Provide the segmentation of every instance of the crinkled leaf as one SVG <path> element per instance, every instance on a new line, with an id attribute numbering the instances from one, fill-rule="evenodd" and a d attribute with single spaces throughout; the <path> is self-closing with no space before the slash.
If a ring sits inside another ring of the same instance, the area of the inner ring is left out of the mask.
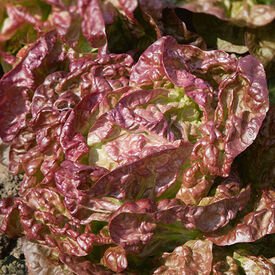
<path id="1" fill-rule="evenodd" d="M 230 256 L 226 256 L 226 258 L 225 260 L 221 260 L 213 264 L 212 270 L 213 274 L 214 275 L 220 275 L 224 274 L 233 275 L 238 275 L 239 273 L 239 267 L 234 259 Z"/>
<path id="2" fill-rule="evenodd" d="M 176 127 L 180 129 L 182 134 L 188 126 L 193 130 L 187 133 L 187 138 L 195 144 L 190 157 L 191 162 L 183 177 L 183 184 L 178 194 L 179 198 L 188 203 L 194 203 L 207 193 L 213 181 L 212 175 L 228 176 L 231 164 L 236 156 L 250 145 L 257 136 L 251 133 L 257 133 L 268 109 L 268 98 L 264 70 L 262 66 L 257 60 L 250 56 L 242 58 L 237 62 L 228 55 L 220 51 L 213 51 L 205 52 L 195 47 L 187 45 L 178 45 L 175 40 L 170 37 L 163 37 L 156 42 L 147 49 L 133 68 L 130 80 L 131 85 L 143 87 L 163 87 L 176 96 L 180 97 L 184 106 L 185 94 L 195 102 L 199 115 L 196 119 L 200 123 L 186 123 L 183 116 L 178 116 L 179 122 Z M 249 64 L 255 64 L 255 69 L 248 71 Z M 242 100 L 244 108 L 236 107 Z M 264 88 L 264 93 L 258 89 L 258 85 Z M 256 94 L 263 98 L 258 102 Z M 257 114 L 252 106 L 259 108 Z M 174 85 L 183 88 L 175 90 Z M 264 104 L 257 105 L 264 100 Z M 186 139 L 186 134 L 181 137 Z M 170 81 L 174 84 L 172 87 Z"/>
<path id="3" fill-rule="evenodd" d="M 94 274 L 105 275 L 113 274 L 112 272 L 108 271 L 102 266 L 98 264 L 93 264 L 89 261 L 88 260 L 73 256 L 67 255 L 62 253 L 59 257 L 60 261 L 69 267 L 75 274 L 80 275 L 87 275 Z"/>
<path id="4" fill-rule="evenodd" d="M 179 245 L 183 242 L 199 235 L 199 232 L 186 230 L 181 224 L 172 225 L 176 218 L 172 217 L 170 221 L 171 226 L 167 225 L 165 221 L 162 228 L 157 225 L 158 221 L 152 215 L 157 212 L 157 206 L 152 201 L 143 199 L 136 202 L 135 203 L 131 202 L 124 204 L 112 217 L 108 225 L 111 237 L 114 242 L 126 249 L 126 251 L 137 254 L 144 257 L 161 250 L 169 248 L 175 248 L 174 245 L 177 244 Z M 165 217 L 160 214 L 160 219 Z"/>
<path id="5" fill-rule="evenodd" d="M 63 41 L 80 53 L 87 53 L 95 51 L 98 49 L 100 53 L 105 53 L 109 51 L 113 53 L 123 53 L 128 52 L 135 56 L 139 56 L 144 49 L 157 39 L 155 24 L 152 19 L 151 13 L 162 9 L 152 6 L 148 14 L 146 7 L 148 6 L 144 2 L 142 8 L 138 7 L 137 2 L 133 1 L 132 5 L 125 1 L 103 1 L 94 0 L 90 1 L 78 1 L 77 4 L 73 1 L 65 4 L 57 1 L 49 1 L 53 8 L 53 22 L 57 30 Z M 132 42 L 136 40 L 138 44 Z M 161 3 L 161 1 L 156 2 Z"/>
<path id="6" fill-rule="evenodd" d="M 98 48 L 104 46 L 106 42 L 106 35 L 104 17 L 102 10 L 101 12 L 100 2 L 96 0 L 91 0 L 88 4 L 83 12 L 83 20 L 81 24 L 82 26 L 83 34 L 90 43 L 92 47 Z M 110 21 L 115 16 L 113 10 L 111 10 L 111 16 Z M 90 16 L 92 14 L 95 16 Z"/>
<path id="7" fill-rule="evenodd" d="M 95 196 L 110 196 L 122 199 L 137 199 L 147 197 L 154 198 L 158 198 L 166 192 L 170 192 L 174 193 L 178 188 L 180 183 L 181 173 L 179 170 L 183 165 L 186 158 L 185 153 L 180 143 L 175 146 L 163 146 L 159 148 L 149 148 L 150 151 L 147 153 L 145 157 L 133 162 L 130 158 L 129 164 L 126 163 L 120 167 L 117 168 L 100 179 L 95 184 L 91 191 Z"/>
<path id="8" fill-rule="evenodd" d="M 151 1 L 69 1 L 47 0 L 52 9 L 50 20 L 56 29 L 43 36 L 36 43 L 21 50 L 17 56 L 19 63 L 1 79 L 0 85 L 3 96 L 0 114 L 3 114 L 3 139 L 10 142 L 10 170 L 14 173 L 25 171 L 25 176 L 21 186 L 21 197 L 4 199 L 1 203 L 2 231 L 12 237 L 26 236 L 30 240 L 51 249 L 50 261 L 60 263 L 77 274 L 101 274 L 131 272 L 135 274 L 161 269 L 175 269 L 173 257 L 182 258 L 178 253 L 187 252 L 182 268 L 209 274 L 211 267 L 212 255 L 208 238 L 217 243 L 223 237 L 232 242 L 229 229 L 245 224 L 248 228 L 247 239 L 252 242 L 273 232 L 273 195 L 270 180 L 264 180 L 262 188 L 258 182 L 264 178 L 261 172 L 250 188 L 250 176 L 238 178 L 234 170 L 241 167 L 238 160 L 231 169 L 232 161 L 254 141 L 268 109 L 268 94 L 263 67 L 253 56 L 245 56 L 237 60 L 222 51 L 204 51 L 194 45 L 204 46 L 202 40 L 188 31 L 190 24 L 180 22 L 170 4 L 159 0 Z M 225 263 L 227 271 L 234 271 L 236 260 L 230 262 L 234 247 L 231 252 L 214 262 L 217 273 Z M 268 159 L 272 159 L 272 147 L 264 142 L 262 147 L 271 155 L 255 154 L 258 160 L 263 155 L 263 166 L 271 176 Z M 132 57 L 137 58 L 150 43 L 154 43 L 141 56 L 134 66 Z M 10 109 L 15 99 L 20 101 L 19 108 Z M 159 255 L 164 252 L 164 262 L 159 263 Z M 262 126 L 272 136 L 270 127 Z M 199 265 L 200 260 L 205 262 L 204 268 Z M 261 190 L 261 200 L 256 199 Z M 271 257 L 270 253 L 263 253 L 267 257 Z"/>
<path id="9" fill-rule="evenodd" d="M 41 275 L 46 273 L 50 273 L 58 275 L 71 275 L 73 274 L 70 270 L 62 268 L 61 265 L 57 266 L 53 264 L 50 263 L 48 259 L 51 254 L 51 250 L 34 243 L 26 240 L 27 239 L 23 239 L 23 244 L 22 249 L 26 258 L 27 265 L 28 267 L 28 271 L 30 275 L 36 275 L 34 274 Z"/>
<path id="10" fill-rule="evenodd" d="M 48 18 L 50 10 L 50 6 L 41 1 L 37 0 L 31 2 L 22 0 L 24 1 L 1 1 L 0 14 L 0 21 L 1 25 L 0 30 L 0 50 L 1 64 L 4 72 L 8 72 L 15 64 L 19 62 L 22 57 L 22 53 L 29 44 L 34 42 L 43 34 L 47 32 L 51 28 L 51 24 Z"/>
<path id="11" fill-rule="evenodd" d="M 172 240 L 182 242 L 191 238 L 198 234 L 197 230 L 205 232 L 211 232 L 227 225 L 231 219 L 235 217 L 238 211 L 243 209 L 249 199 L 249 188 L 234 197 L 226 198 L 205 206 L 191 206 L 185 205 L 178 200 L 161 200 L 157 205 L 150 200 L 143 199 L 136 202 L 129 202 L 124 204 L 114 213 L 109 222 L 109 228 L 110 234 L 114 242 L 125 248 L 126 250 L 144 255 L 151 253 L 157 248 L 161 247 Z"/>
<path id="12" fill-rule="evenodd" d="M 162 262 L 165 264 L 153 271 L 153 274 L 210 274 L 212 265 L 212 243 L 207 240 L 192 240 L 187 242 L 183 245 L 178 247 L 171 253 L 166 253 L 162 254 Z"/>
<path id="13" fill-rule="evenodd" d="M 275 272 L 275 268 L 274 264 L 263 257 L 262 256 L 258 257 L 252 255 L 248 255 L 243 251 L 236 251 L 238 252 L 234 252 L 233 257 L 238 261 L 245 272 L 245 274 L 251 275 L 256 274 L 266 275 L 269 274 L 274 274 Z"/>
<path id="14" fill-rule="evenodd" d="M 5 215 L 4 219 L 1 226 L 1 231 L 6 233 L 11 237 L 17 237 L 25 234 L 28 240 L 35 241 L 42 245 L 44 245 L 55 249 L 59 252 L 80 257 L 88 255 L 92 250 L 94 245 L 104 245 L 112 242 L 110 238 L 99 234 L 95 234 L 91 232 L 91 228 L 87 227 L 84 233 L 81 225 L 73 221 L 72 217 L 66 208 L 63 200 L 55 188 L 33 188 L 28 190 L 25 196 L 25 200 L 21 198 L 7 198 L 1 202 L 1 215 Z"/>
<path id="15" fill-rule="evenodd" d="M 240 171 L 241 178 L 244 183 L 253 183 L 253 195 L 249 204 L 249 206 L 243 216 L 238 219 L 235 224 L 230 226 L 219 232 L 210 234 L 213 242 L 219 245 L 228 245 L 241 242 L 253 242 L 269 234 L 273 234 L 275 229 L 274 224 L 274 190 L 273 186 L 274 172 L 274 143 L 274 107 L 271 107 L 264 122 L 257 138 L 253 144 L 240 156 L 236 163 Z"/>
<path id="16" fill-rule="evenodd" d="M 12 70 L 7 73 L 0 81 L 1 103 L 1 125 L 2 125 L 0 133 L 3 141 L 11 141 L 21 127 L 22 128 L 25 124 L 25 112 L 27 111 L 28 105 L 24 98 L 25 94 L 33 90 L 44 80 L 45 76 L 59 67 L 60 61 L 64 61 L 64 57 L 61 46 L 57 39 L 55 31 L 51 31 L 44 36 L 28 49 L 26 54 L 22 61 Z M 16 108 L 11 107 L 14 101 L 17 101 Z"/>
<path id="17" fill-rule="evenodd" d="M 128 264 L 127 262 L 126 253 L 124 249 L 118 246 L 114 247 L 110 247 L 106 250 L 102 259 L 101 260 L 101 264 L 102 264 L 108 268 L 115 272 L 120 272 L 126 269 Z"/>
<path id="18" fill-rule="evenodd" d="M 257 240 L 263 237 L 268 234 L 275 234 L 275 225 L 274 196 L 275 192 L 270 190 L 268 191 L 262 191 L 261 197 L 259 201 L 255 207 L 255 210 L 244 216 L 242 220 L 238 222 L 235 226 L 229 226 L 220 231 L 208 234 L 207 237 L 209 239 L 215 244 L 222 246 L 235 244 L 236 243 L 252 242 Z"/>
<path id="19" fill-rule="evenodd" d="M 76 164 L 66 161 L 61 164 L 61 168 L 55 174 L 55 180 L 58 190 L 65 198 L 64 202 L 68 211 L 70 211 L 71 215 L 82 224 L 87 224 L 94 220 L 99 220 L 106 221 L 112 213 L 120 207 L 121 203 L 116 199 L 109 197 L 95 197 L 90 190 L 94 183 L 108 171 L 101 167 L 91 167 L 79 164 Z"/>
<path id="20" fill-rule="evenodd" d="M 255 187 L 259 190 L 265 188 L 270 189 L 273 185 L 273 181 L 275 173 L 275 154 L 274 156 L 275 148 L 275 134 L 274 130 L 275 124 L 275 107 L 271 106 L 263 123 L 259 133 L 254 143 L 242 154 L 237 162 L 238 162 L 240 173 L 244 182 L 248 183 L 252 182 Z"/>

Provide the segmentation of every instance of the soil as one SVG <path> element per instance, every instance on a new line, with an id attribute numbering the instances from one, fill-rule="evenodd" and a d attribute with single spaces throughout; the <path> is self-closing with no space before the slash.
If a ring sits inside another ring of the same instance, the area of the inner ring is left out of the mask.
<path id="1" fill-rule="evenodd" d="M 21 239 L 11 239 L 1 233 L 0 234 L 0 275 L 4 274 L 27 274 L 20 272 L 20 264 L 24 270 L 24 261 L 25 257 L 22 251 L 22 244 Z M 23 178 L 23 175 L 12 175 L 8 173 L 8 168 L 0 163 L 0 200 L 5 198 L 9 196 L 19 196 L 20 184 Z M 11 271 L 12 265 L 14 269 L 14 265 L 17 265 L 19 269 L 14 273 Z"/>

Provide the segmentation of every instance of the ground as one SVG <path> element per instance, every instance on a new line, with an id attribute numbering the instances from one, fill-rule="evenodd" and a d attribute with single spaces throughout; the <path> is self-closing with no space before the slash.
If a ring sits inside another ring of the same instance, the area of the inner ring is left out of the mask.
<path id="1" fill-rule="evenodd" d="M 4 274 L 17 275 L 26 274 L 24 263 L 24 259 L 25 259 L 24 255 L 22 251 L 22 244 L 21 239 L 11 239 L 4 235 L 0 233 L 0 275 Z M 0 200 L 9 196 L 19 196 L 20 183 L 23 179 L 23 175 L 10 175 L 8 172 L 8 168 L 0 163 Z"/>

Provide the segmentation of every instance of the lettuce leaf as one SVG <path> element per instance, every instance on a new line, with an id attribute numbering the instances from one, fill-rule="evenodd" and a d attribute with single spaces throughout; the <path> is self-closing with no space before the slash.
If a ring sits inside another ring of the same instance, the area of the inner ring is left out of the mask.
<path id="1" fill-rule="evenodd" d="M 99 274 L 153 272 L 198 272 L 209 275 L 212 269 L 219 273 L 225 264 L 227 271 L 245 268 L 239 262 L 235 247 L 218 260 L 215 253 L 217 247 L 255 241 L 274 233 L 273 223 L 274 215 L 273 211 L 274 191 L 272 187 L 273 134 L 272 109 L 258 134 L 269 107 L 268 92 L 264 68 L 257 59 L 249 55 L 237 59 L 220 50 L 204 51 L 199 39 L 187 31 L 184 24 L 175 29 L 169 20 L 175 18 L 175 12 L 167 3 L 157 2 L 135 1 L 129 6 L 127 1 L 63 1 L 47 0 L 51 8 L 55 29 L 47 32 L 21 52 L 21 60 L 0 79 L 0 137 L 10 145 L 10 171 L 14 173 L 25 172 L 19 198 L 8 197 L 0 202 L 1 231 L 13 238 L 24 236 L 30 241 L 49 248 L 51 262 L 77 274 Z M 117 40 L 112 40 L 121 25 L 129 31 L 129 37 L 119 47 Z M 129 38 L 141 38 L 142 43 L 132 49 L 133 41 L 125 48 Z M 147 41 L 146 28 L 152 30 Z M 255 170 L 248 175 L 243 174 L 250 169 Z M 192 45 L 180 44 L 189 41 Z"/>

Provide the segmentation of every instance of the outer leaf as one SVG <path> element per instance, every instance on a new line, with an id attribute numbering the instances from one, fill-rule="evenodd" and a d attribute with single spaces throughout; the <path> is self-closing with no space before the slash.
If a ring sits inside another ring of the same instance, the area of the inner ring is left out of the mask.
<path id="1" fill-rule="evenodd" d="M 39 1 L 34 0 L 32 4 L 25 1 L 8 1 L 6 4 L 3 0 L 1 4 L 1 9 L 3 9 L 7 12 L 6 16 L 2 14 L 0 20 L 2 21 L 2 25 L 0 35 L 0 42 L 10 40 L 11 44 L 16 41 L 11 41 L 16 37 L 19 38 L 24 38 L 18 33 L 24 32 L 31 38 L 30 36 L 35 35 L 35 31 L 40 32 L 40 33 L 46 30 L 50 25 L 50 21 L 45 21 L 48 16 L 47 9 L 48 11 L 48 5 Z M 29 43 L 34 42 L 29 40 L 25 37 L 23 41 L 17 41 L 17 43 L 21 46 L 18 42 Z M 8 51 L 13 54 L 15 53 L 9 50 L 19 50 L 21 49 L 7 49 L 12 46 L 9 45 L 9 47 L 4 49 Z"/>
<path id="2" fill-rule="evenodd" d="M 12 70 L 6 74 L 0 81 L 1 107 L 1 126 L 0 134 L 3 141 L 11 141 L 21 127 L 22 128 L 25 124 L 25 119 L 24 119 L 28 106 L 24 101 L 23 97 L 29 90 L 33 91 L 44 79 L 46 75 L 58 68 L 59 62 L 64 60 L 61 47 L 57 40 L 56 33 L 53 31 L 48 33 L 29 48 L 23 60 Z M 15 110 L 11 107 L 14 101 L 16 101 L 17 105 Z"/>
<path id="3" fill-rule="evenodd" d="M 171 253 L 164 253 L 162 256 L 163 265 L 155 270 L 152 274 L 210 274 L 212 265 L 212 242 L 205 240 L 206 241 L 198 240 L 192 240 L 187 242 L 183 245 L 178 247 Z"/>
<path id="4" fill-rule="evenodd" d="M 236 262 L 232 257 L 229 256 L 228 255 L 224 261 L 219 261 L 213 265 L 212 269 L 213 275 L 220 275 L 224 274 L 233 275 L 238 275 L 239 273 L 239 268 Z"/>
<path id="5" fill-rule="evenodd" d="M 275 135 L 274 131 L 275 123 L 275 107 L 271 106 L 269 111 L 258 135 L 255 141 L 250 148 L 243 153 L 238 162 L 240 173 L 244 182 L 253 182 L 254 186 L 259 190 L 265 188 L 269 189 L 272 188 L 273 184 L 275 161 L 274 153 L 275 151 Z"/>
<path id="6" fill-rule="evenodd" d="M 233 256 L 236 260 L 240 262 L 241 266 L 244 270 L 246 274 L 250 275 L 255 274 L 267 275 L 268 274 L 273 274 L 275 273 L 275 269 L 274 264 L 263 257 L 257 257 L 250 255 L 245 255 L 247 254 L 241 251 L 237 251 L 239 252 L 234 252 Z"/>
<path id="7" fill-rule="evenodd" d="M 72 272 L 68 270 L 64 270 L 61 266 L 62 265 L 57 266 L 53 264 L 49 263 L 48 259 L 51 255 L 51 250 L 48 249 L 39 245 L 28 241 L 24 239 L 23 240 L 23 244 L 22 249 L 26 258 L 27 265 L 28 267 L 28 271 L 30 275 L 41 275 L 46 273 L 50 273 L 58 275 L 70 275 L 74 274 Z"/>
<path id="8" fill-rule="evenodd" d="M 31 2 L 22 0 L 20 1 L 1 1 L 0 14 L 0 21 L 1 25 L 0 30 L 0 60 L 3 71 L 8 72 L 12 67 L 14 65 L 19 62 L 25 49 L 30 43 L 34 43 L 41 35 L 46 33 L 51 28 L 51 24 L 48 20 L 49 10 L 50 6 L 41 1 L 37 0 Z"/>
<path id="9" fill-rule="evenodd" d="M 64 253 L 70 256 L 77 256 L 79 257 L 88 255 L 92 250 L 94 245 L 103 245 L 111 243 L 111 238 L 98 234 L 93 234 L 88 226 L 83 234 L 83 227 L 74 221 L 65 207 L 63 200 L 55 189 L 51 188 L 33 188 L 28 190 L 25 196 L 25 201 L 21 198 L 12 199 L 8 198 L 1 202 L 1 215 L 6 215 L 1 226 L 1 231 L 7 234 L 11 237 L 18 237 L 25 233 L 28 240 L 35 241 L 42 245 L 46 245 L 52 249 L 56 249 L 58 253 Z"/>
<path id="10" fill-rule="evenodd" d="M 62 40 L 74 48 L 77 52 L 84 53 L 94 52 L 98 48 L 100 53 L 104 54 L 109 51 L 113 53 L 124 53 L 129 51 L 132 54 L 137 56 L 151 43 L 156 40 L 158 31 L 154 21 L 151 15 L 156 10 L 161 12 L 161 7 L 151 7 L 147 13 L 147 3 L 143 4 L 144 8 L 138 7 L 137 2 L 133 2 L 132 5 L 126 2 L 110 1 L 103 1 L 93 0 L 91 1 L 73 1 L 65 3 L 58 1 L 48 1 L 53 7 L 53 21 Z M 133 39 L 138 41 L 137 45 L 133 43 Z M 163 3 L 160 1 L 156 1 L 158 4 Z"/>
<path id="11" fill-rule="evenodd" d="M 273 254 L 272 250 L 274 239 L 271 235 L 255 242 L 249 243 L 242 243 L 230 246 L 221 247 L 215 246 L 213 248 L 213 274 L 242 274 L 243 272 L 247 273 L 251 272 L 251 274 L 259 273 L 269 271 L 269 272 L 263 274 L 273 274 L 272 263 L 268 258 Z M 247 263 L 247 265 L 242 263 Z"/>
<path id="12" fill-rule="evenodd" d="M 92 47 L 98 48 L 103 46 L 106 42 L 106 38 L 105 25 L 104 19 L 100 6 L 99 1 L 95 0 L 91 0 L 85 8 L 83 12 L 83 17 L 82 26 L 83 34 L 90 43 Z M 112 16 L 115 16 L 113 11 L 111 11 L 111 16 L 110 20 L 113 21 Z M 109 18 L 110 14 L 107 15 Z M 90 16 L 92 14 L 95 16 Z"/>
<path id="13" fill-rule="evenodd" d="M 273 182 L 274 174 L 274 124 L 274 111 L 272 107 L 269 111 L 256 140 L 248 150 L 244 152 L 237 162 L 243 181 L 247 183 L 252 182 L 254 188 L 252 200 L 248 209 L 242 219 L 237 221 L 235 225 L 227 228 L 223 231 L 211 234 L 211 240 L 218 245 L 227 245 L 242 242 L 252 242 L 261 238 L 268 234 L 274 234 L 274 208 L 273 210 L 274 198 Z"/>
<path id="14" fill-rule="evenodd" d="M 100 265 L 93 264 L 89 261 L 84 259 L 78 258 L 80 257 L 70 256 L 65 254 L 61 254 L 59 257 L 60 261 L 68 266 L 75 274 L 80 275 L 89 275 L 91 274 L 108 275 L 113 273 L 108 271 L 102 266 Z"/>
<path id="15" fill-rule="evenodd" d="M 118 246 L 114 247 L 111 247 L 106 250 L 102 259 L 101 258 L 101 263 L 108 268 L 115 272 L 120 272 L 126 269 L 127 267 L 127 262 L 126 253 L 124 249 Z"/>
<path id="16" fill-rule="evenodd" d="M 18 173 L 22 166 L 26 171 L 27 176 L 33 178 L 30 182 L 25 176 L 25 181 L 20 191 L 24 194 L 24 190 L 28 187 L 36 185 L 36 180 L 44 177 L 42 184 L 49 184 L 53 179 L 54 172 L 58 167 L 58 163 L 63 157 L 63 153 L 61 150 L 59 143 L 60 137 L 59 137 L 61 129 L 67 118 L 70 108 L 79 100 L 73 93 L 69 92 L 59 96 L 55 91 L 58 81 L 67 74 L 61 72 L 57 72 L 49 75 L 45 80 L 44 83 L 37 88 L 33 96 L 30 111 L 24 115 L 32 118 L 25 119 L 28 121 L 28 126 L 20 129 L 16 137 L 12 143 L 10 153 L 10 171 L 14 173 Z M 68 108 L 59 107 L 63 105 L 68 105 Z M 46 152 L 46 156 L 42 154 Z"/>
<path id="17" fill-rule="evenodd" d="M 225 232 L 222 231 L 210 234 L 206 237 L 214 243 L 221 246 L 230 245 L 237 243 L 252 242 L 261 238 L 268 234 L 272 234 L 275 233 L 275 221 L 274 200 L 274 191 L 263 191 L 260 199 L 254 211 L 248 214 L 244 217 L 242 221 L 238 222 L 233 228 L 230 227 L 225 229 Z"/>
<path id="18" fill-rule="evenodd" d="M 154 251 L 158 247 L 163 248 L 166 243 L 167 247 L 173 238 L 175 243 L 183 242 L 193 237 L 197 234 L 195 230 L 199 229 L 204 232 L 211 232 L 225 226 L 232 219 L 236 216 L 237 211 L 243 209 L 248 200 L 249 194 L 248 189 L 236 196 L 229 199 L 224 199 L 206 206 L 187 206 L 183 204 L 178 200 L 161 200 L 158 205 L 149 200 L 140 200 L 134 203 L 129 202 L 125 204 L 113 214 L 109 222 L 109 230 L 113 241 L 127 250 L 133 252 L 143 255 L 148 255 Z M 186 229 L 193 229 L 188 232 Z"/>
<path id="19" fill-rule="evenodd" d="M 0 215 L 5 215 L 3 219 L 1 221 L 1 226 L 0 228 L 1 232 L 6 233 L 9 237 L 13 238 L 17 238 L 22 236 L 22 227 L 19 220 L 19 213 L 17 208 L 19 203 L 20 203 L 20 199 L 16 199 L 9 197 L 0 202 L 1 210 Z"/>

